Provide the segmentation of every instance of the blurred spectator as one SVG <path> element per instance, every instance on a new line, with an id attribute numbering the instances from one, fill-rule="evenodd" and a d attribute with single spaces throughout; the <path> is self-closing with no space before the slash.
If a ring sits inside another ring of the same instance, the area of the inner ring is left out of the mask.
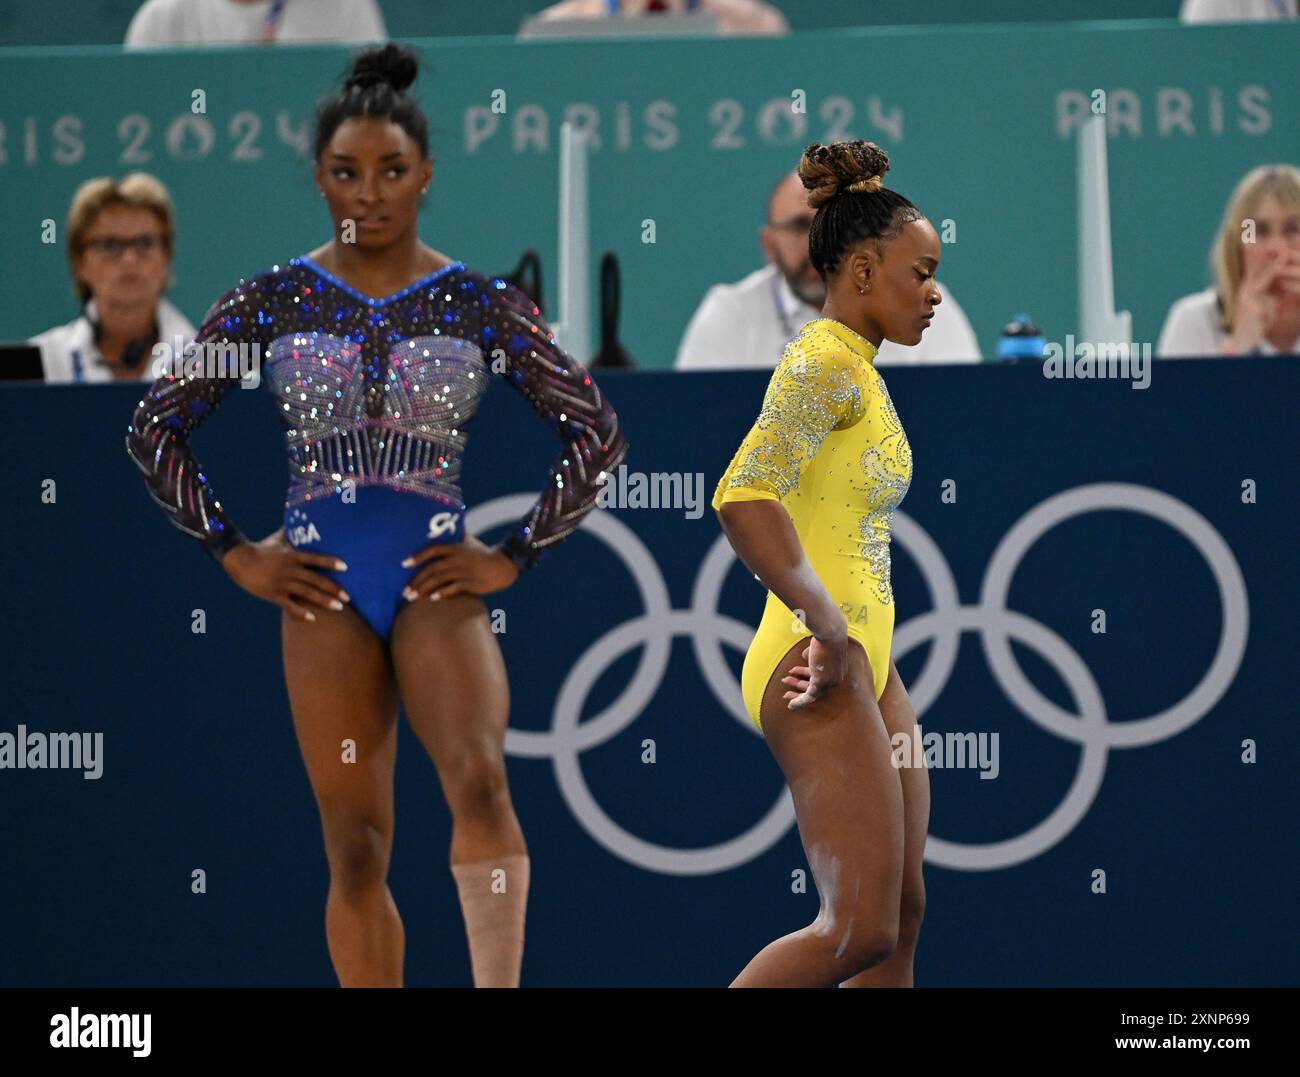
<path id="1" fill-rule="evenodd" d="M 540 11 L 539 18 L 548 20 L 613 16 L 634 16 L 670 13 L 700 12 L 715 15 L 721 32 L 725 34 L 789 34 L 789 24 L 779 9 L 763 0 L 562 0 Z"/>
<path id="2" fill-rule="evenodd" d="M 810 262 L 807 237 L 815 212 L 807 205 L 807 192 L 795 172 L 781 178 L 768 199 L 768 222 L 758 233 L 768 264 L 738 282 L 711 286 L 690 322 L 679 347 L 676 369 L 775 368 L 785 347 L 808 321 L 820 317 L 827 289 Z M 951 294 L 938 284 L 943 300 L 935 309 L 934 320 L 918 345 L 908 346 L 882 340 L 876 361 L 877 365 L 981 360 L 979 347 L 969 322 Z"/>
<path id="3" fill-rule="evenodd" d="M 124 44 L 127 49 L 159 46 L 333 42 L 355 44 L 386 41 L 385 26 L 376 0 L 146 0 L 131 19 Z"/>
<path id="4" fill-rule="evenodd" d="M 1179 16 L 1180 20 L 1185 23 L 1241 22 L 1248 21 L 1271 21 L 1297 18 L 1297 0 L 1183 0 Z"/>
<path id="5" fill-rule="evenodd" d="M 153 380 L 155 376 L 152 348 L 161 341 L 175 354 L 177 336 L 188 346 L 195 334 L 195 328 L 163 294 L 169 283 L 174 234 L 173 208 L 166 190 L 158 180 L 146 173 L 133 173 L 119 183 L 107 177 L 89 180 L 76 191 L 66 225 L 67 249 L 76 293 L 84 312 L 73 321 L 40 334 L 30 341 L 41 348 L 45 381 L 54 383 Z"/>
<path id="6" fill-rule="evenodd" d="M 1157 356 L 1194 356 L 1259 354 L 1300 354 L 1300 168 L 1289 165 L 1269 165 L 1253 169 L 1236 185 L 1210 253 L 1215 286 L 1177 300 L 1168 312 L 1156 349 Z"/>

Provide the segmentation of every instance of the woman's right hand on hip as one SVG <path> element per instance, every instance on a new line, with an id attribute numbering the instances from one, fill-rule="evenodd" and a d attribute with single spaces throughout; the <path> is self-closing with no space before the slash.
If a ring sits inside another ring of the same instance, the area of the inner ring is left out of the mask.
<path id="1" fill-rule="evenodd" d="M 337 611 L 350 599 L 344 589 L 317 569 L 346 571 L 346 566 L 334 556 L 297 550 L 288 543 L 282 529 L 257 542 L 243 542 L 222 557 L 221 565 L 238 585 L 252 595 L 279 606 L 298 621 L 315 621 L 314 607 Z"/>
<path id="2" fill-rule="evenodd" d="M 790 709 L 799 709 L 815 701 L 846 677 L 848 658 L 848 636 L 844 635 L 825 640 L 812 637 L 803 653 L 807 665 L 793 667 L 782 682 L 792 687 L 784 695 Z"/>

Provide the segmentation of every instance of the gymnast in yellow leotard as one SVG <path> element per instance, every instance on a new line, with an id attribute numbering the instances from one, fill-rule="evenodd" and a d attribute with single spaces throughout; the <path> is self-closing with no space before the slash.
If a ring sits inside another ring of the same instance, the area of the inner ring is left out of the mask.
<path id="1" fill-rule="evenodd" d="M 936 230 L 909 200 L 881 185 L 889 157 L 872 142 L 853 141 L 807 147 L 796 174 L 775 189 L 768 212 L 798 220 L 798 198 L 814 211 L 802 256 L 784 223 L 785 250 L 768 251 L 788 280 L 814 270 L 826 287 L 822 311 L 787 346 L 769 382 L 758 416 L 717 485 L 712 504 L 737 557 L 767 590 L 765 609 L 745 659 L 741 682 L 744 704 L 788 782 L 803 849 L 821 901 L 816 920 L 764 946 L 733 981 L 733 986 L 911 986 L 913 960 L 924 907 L 923 855 L 929 812 L 929 782 L 925 767 L 897 766 L 895 752 L 920 736 L 915 714 L 890 652 L 895 616 L 890 567 L 891 519 L 912 480 L 912 449 L 875 360 L 882 341 L 917 344 L 942 297 L 934 280 L 941 252 Z"/>
<path id="2" fill-rule="evenodd" d="M 882 377 L 872 364 L 878 349 L 848 326 L 826 317 L 808 323 L 787 347 L 769 383 L 760 414 L 718 484 L 711 504 L 716 511 L 726 502 L 778 499 L 790 516 L 810 564 L 846 618 L 848 635 L 860 642 L 869 657 L 877 700 L 883 692 L 889 669 L 894 607 L 890 578 L 890 516 L 907 491 L 912 473 L 910 446 Z M 769 590 L 761 622 L 745 657 L 741 688 L 748 713 L 761 730 L 760 701 L 774 670 L 795 641 L 811 635 L 800 618 Z"/>

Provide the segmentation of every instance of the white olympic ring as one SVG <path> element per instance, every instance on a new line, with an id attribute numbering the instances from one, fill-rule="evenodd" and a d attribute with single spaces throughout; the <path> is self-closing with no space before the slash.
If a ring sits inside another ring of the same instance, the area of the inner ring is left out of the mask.
<path id="1" fill-rule="evenodd" d="M 1109 749 L 1147 746 L 1182 732 L 1208 713 L 1230 686 L 1244 655 L 1248 631 L 1248 601 L 1242 572 L 1223 538 L 1208 520 L 1180 500 L 1146 486 L 1099 482 L 1061 492 L 1030 510 L 1012 526 L 991 556 L 977 606 L 960 606 L 956 581 L 940 549 L 920 526 L 900 510 L 893 513 L 893 539 L 916 561 L 930 593 L 933 609 L 895 627 L 890 658 L 901 657 L 926 640 L 934 644 L 908 693 L 918 721 L 939 696 L 955 664 L 963 631 L 978 630 L 989 670 L 1016 708 L 1045 731 L 1081 745 L 1079 768 L 1062 802 L 1045 819 L 1015 838 L 984 844 L 964 844 L 928 835 L 925 860 L 959 870 L 997 870 L 1030 860 L 1059 843 L 1083 819 L 1101 788 Z M 1217 650 L 1205 675 L 1181 701 L 1153 716 L 1112 724 L 1093 674 L 1066 641 L 1039 622 L 1004 607 L 1013 574 L 1031 545 L 1057 524 L 1084 513 L 1110 509 L 1148 514 L 1182 533 L 1204 557 L 1214 575 L 1223 611 Z M 656 561 L 632 529 L 607 512 L 591 512 L 581 527 L 609 546 L 628 565 L 646 612 L 612 629 L 592 644 L 570 669 L 557 695 L 550 732 L 507 730 L 505 748 L 512 755 L 552 760 L 561 793 L 581 825 L 599 844 L 631 864 L 669 875 L 713 874 L 749 862 L 783 838 L 795 818 L 788 788 L 753 827 L 729 841 L 701 848 L 672 848 L 646 841 L 616 824 L 596 802 L 582 774 L 577 755 L 620 733 L 643 713 L 663 680 L 674 636 L 688 635 L 705 680 L 721 705 L 749 732 L 759 736 L 743 706 L 740 687 L 720 648 L 724 642 L 744 652 L 755 629 L 717 611 L 718 597 L 736 557 L 721 533 L 700 564 L 689 609 L 671 609 L 667 587 Z M 1014 637 L 1054 666 L 1079 709 L 1077 714 L 1062 709 L 1040 693 L 1023 674 L 1009 645 Z M 604 669 L 638 644 L 643 648 L 636 671 L 617 698 L 592 719 L 580 721 L 586 698 Z M 496 498 L 469 511 L 464 525 L 471 534 L 520 518 L 532 506 L 535 494 L 517 494 Z"/>

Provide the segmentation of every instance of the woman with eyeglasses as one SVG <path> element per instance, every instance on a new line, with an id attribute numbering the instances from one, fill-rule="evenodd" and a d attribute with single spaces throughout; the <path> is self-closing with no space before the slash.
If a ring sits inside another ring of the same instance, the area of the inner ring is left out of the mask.
<path id="1" fill-rule="evenodd" d="M 75 320 L 37 335 L 30 341 L 41 349 L 45 382 L 80 383 L 153 380 L 159 373 L 152 360 L 156 344 L 166 344 L 169 355 L 176 351 L 178 337 L 183 348 L 195 337 L 196 329 L 164 295 L 170 283 L 175 214 L 164 185 L 147 173 L 134 173 L 119 181 L 104 177 L 88 180 L 75 193 L 66 224 L 67 249 L 75 292 L 84 309 Z"/>

